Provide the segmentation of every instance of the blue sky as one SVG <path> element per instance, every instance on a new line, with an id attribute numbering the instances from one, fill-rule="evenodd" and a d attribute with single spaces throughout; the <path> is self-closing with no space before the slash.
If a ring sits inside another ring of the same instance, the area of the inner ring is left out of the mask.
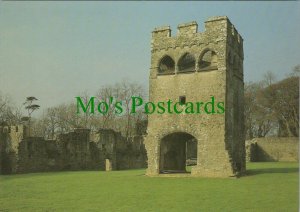
<path id="1" fill-rule="evenodd" d="M 124 78 L 143 83 L 147 89 L 150 63 L 150 46 L 151 32 L 156 26 L 170 25 L 172 29 L 172 35 L 176 34 L 178 24 L 196 20 L 199 26 L 198 31 L 204 31 L 204 22 L 209 16 L 227 15 L 244 39 L 244 67 L 245 81 L 258 81 L 267 70 L 275 73 L 278 79 L 283 78 L 295 65 L 300 64 L 300 5 L 298 1 L 286 2 L 125 2 L 4 2 L 0 1 L 0 92 L 10 95 L 17 105 L 21 104 L 26 96 L 35 96 L 40 100 L 39 104 L 44 108 L 66 102 L 73 101 L 75 96 L 84 91 L 94 94 L 103 85 L 118 82 Z"/>

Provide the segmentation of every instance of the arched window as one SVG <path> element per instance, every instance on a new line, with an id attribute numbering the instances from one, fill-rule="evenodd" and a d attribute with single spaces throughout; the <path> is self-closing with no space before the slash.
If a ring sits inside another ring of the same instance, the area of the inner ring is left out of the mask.
<path id="1" fill-rule="evenodd" d="M 202 69 L 209 70 L 213 69 L 217 69 L 217 65 L 218 61 L 217 56 L 215 52 L 211 50 L 207 50 L 202 56 L 200 59 L 199 63 L 199 67 L 200 71 Z"/>
<path id="2" fill-rule="evenodd" d="M 175 64 L 174 60 L 169 56 L 167 55 L 163 57 L 160 61 L 158 69 L 158 74 L 174 74 L 175 72 Z"/>
<path id="3" fill-rule="evenodd" d="M 186 53 L 179 59 L 178 64 L 178 72 L 191 72 L 195 71 L 195 59 L 193 55 L 189 53 Z"/>

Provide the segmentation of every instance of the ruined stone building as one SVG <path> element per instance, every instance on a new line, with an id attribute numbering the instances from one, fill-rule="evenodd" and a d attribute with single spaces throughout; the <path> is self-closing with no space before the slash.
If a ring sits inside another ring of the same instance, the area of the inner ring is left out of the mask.
<path id="1" fill-rule="evenodd" d="M 245 170 L 245 153 L 243 97 L 244 93 L 243 70 L 243 39 L 228 18 L 224 17 L 212 17 L 205 22 L 205 32 L 198 32 L 198 26 L 196 22 L 178 25 L 178 33 L 172 37 L 170 27 L 158 27 L 152 32 L 151 63 L 149 85 L 149 95 L 151 103 L 170 100 L 181 103 L 180 109 L 185 109 L 187 102 L 199 102 L 209 101 L 212 97 L 225 105 L 225 113 L 221 114 L 214 113 L 210 114 L 201 113 L 197 114 L 171 114 L 167 113 L 161 114 L 153 114 L 148 116 L 148 124 L 147 135 L 145 139 L 148 161 L 147 175 L 158 175 L 162 173 L 179 172 L 185 172 L 187 142 L 191 140 L 197 140 L 197 165 L 192 168 L 191 174 L 197 176 L 216 176 L 223 177 L 241 175 Z"/>
<path id="2" fill-rule="evenodd" d="M 101 129 L 96 132 L 92 132 L 87 129 L 78 128 L 69 133 L 59 135 L 56 140 L 46 140 L 41 137 L 28 137 L 26 126 L 0 126 L 0 174 L 70 170 L 116 170 L 147 167 L 146 174 L 150 176 L 159 176 L 168 173 L 187 173 L 186 165 L 194 165 L 191 169 L 191 175 L 196 176 L 221 177 L 237 176 L 245 173 L 245 135 L 244 118 L 243 39 L 226 16 L 209 18 L 205 23 L 205 32 L 198 32 L 198 24 L 194 22 L 178 25 L 178 33 L 172 36 L 170 27 L 158 27 L 152 32 L 151 51 L 151 64 L 149 82 L 149 94 L 150 102 L 163 102 L 170 101 L 178 103 L 178 110 L 185 111 L 181 113 L 154 113 L 148 116 L 148 122 L 138 124 L 136 128 L 139 136 L 125 138 L 121 134 L 109 129 Z M 295 138 L 271 142 L 260 140 L 250 142 L 247 146 L 247 161 L 298 161 L 298 143 Z M 196 103 L 197 108 L 209 108 L 210 112 L 187 113 L 188 103 Z M 225 110 L 221 113 L 214 111 L 217 106 L 216 102 L 222 102 Z"/>
<path id="3" fill-rule="evenodd" d="M 25 126 L 21 125 L 20 126 L 0 127 L 0 174 L 23 173 L 49 171 L 76 170 L 106 170 L 107 161 L 110 166 L 108 169 L 113 170 L 140 168 L 146 167 L 146 154 L 142 136 L 137 136 L 126 138 L 113 130 L 101 129 L 96 132 L 92 133 L 87 129 L 83 129 L 79 128 L 70 133 L 58 135 L 57 140 L 46 140 L 41 137 L 29 137 Z"/>

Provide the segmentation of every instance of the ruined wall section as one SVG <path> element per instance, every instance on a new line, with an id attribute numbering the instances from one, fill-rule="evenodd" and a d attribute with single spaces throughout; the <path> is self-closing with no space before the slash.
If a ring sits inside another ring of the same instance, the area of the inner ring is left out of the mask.
<path id="1" fill-rule="evenodd" d="M 57 144 L 58 146 L 58 150 L 60 157 L 60 165 L 62 170 L 80 170 L 91 169 L 90 163 L 92 159 L 91 157 L 90 144 L 90 130 L 86 129 L 77 128 L 72 132 L 66 134 L 62 134 L 58 136 Z"/>
<path id="2" fill-rule="evenodd" d="M 19 173 L 44 172 L 45 171 L 55 171 L 60 169 L 59 162 L 59 155 L 56 142 L 55 140 L 45 140 L 41 137 L 30 137 L 22 140 L 18 148 L 18 156 L 17 168 L 16 172 Z"/>
<path id="3" fill-rule="evenodd" d="M 11 159 L 10 154 L 11 148 L 9 142 L 9 136 L 7 128 L 1 127 L 0 128 L 0 174 L 10 174 L 12 171 Z"/>
<path id="4" fill-rule="evenodd" d="M 116 165 L 117 161 L 116 160 L 116 145 L 119 141 L 118 138 L 118 132 L 117 134 L 114 130 L 108 129 L 99 129 L 95 134 L 93 139 L 94 145 L 95 143 L 97 150 L 97 154 L 95 151 L 94 157 L 96 157 L 93 161 L 98 163 L 94 165 L 99 166 L 100 170 L 105 170 L 106 162 L 105 160 L 107 159 L 110 161 L 112 170 L 116 170 L 117 169 Z"/>
<path id="5" fill-rule="evenodd" d="M 286 161 L 295 162 L 299 161 L 299 138 L 297 137 L 266 137 L 264 138 L 256 138 L 252 140 L 246 142 L 247 156 L 247 161 L 254 162 L 278 161 Z"/>
<path id="6" fill-rule="evenodd" d="M 146 162 L 147 158 L 142 136 L 137 136 L 126 138 L 121 135 L 121 133 L 108 129 L 102 129 L 97 132 L 95 142 L 100 152 L 100 156 L 101 164 L 105 164 L 105 159 L 109 159 L 111 162 L 113 170 L 118 170 L 140 168 L 146 168 Z"/>
<path id="7" fill-rule="evenodd" d="M 126 139 L 122 139 L 123 143 L 119 142 L 118 141 L 116 151 L 117 163 L 117 167 L 115 167 L 119 170 L 131 169 L 142 168 L 146 168 L 147 166 L 147 162 L 146 164 L 147 158 L 146 149 L 145 149 L 143 136 L 134 136 Z"/>
<path id="8" fill-rule="evenodd" d="M 112 170 L 139 168 L 146 167 L 146 154 L 142 136 L 138 136 L 126 139 L 121 134 L 111 130 L 100 130 L 96 133 L 91 133 L 90 130 L 78 128 L 69 133 L 59 135 L 57 140 L 46 140 L 41 137 L 28 137 L 21 135 L 22 131 L 17 132 L 6 127 L 0 129 L 0 174 L 25 173 L 50 171 L 73 170 L 105 170 L 106 158 L 110 161 Z"/>
<path id="9" fill-rule="evenodd" d="M 0 173 L 7 174 L 15 173 L 17 169 L 18 153 L 18 148 L 19 144 L 24 137 L 25 139 L 28 134 L 26 126 L 20 125 L 16 125 L 18 126 L 1 126 L 0 129 Z"/>
<path id="10" fill-rule="evenodd" d="M 23 139 L 18 147 L 18 159 L 17 172 L 20 173 L 41 172 L 46 171 L 75 170 L 80 170 L 93 169 L 92 162 L 90 144 L 91 143 L 89 139 L 90 131 L 85 129 L 75 129 L 74 132 L 59 135 L 57 140 L 46 140 L 41 137 L 30 137 Z"/>

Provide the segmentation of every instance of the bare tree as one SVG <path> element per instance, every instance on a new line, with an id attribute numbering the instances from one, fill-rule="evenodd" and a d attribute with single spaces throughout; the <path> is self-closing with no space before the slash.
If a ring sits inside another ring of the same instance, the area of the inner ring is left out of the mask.
<path id="1" fill-rule="evenodd" d="M 276 77 L 274 73 L 270 71 L 269 71 L 264 74 L 263 84 L 264 82 L 266 86 L 270 86 L 272 84 L 276 81 Z"/>
<path id="2" fill-rule="evenodd" d="M 108 86 L 103 86 L 103 87 L 99 89 L 98 93 L 95 95 L 99 98 L 97 99 L 108 102 L 108 108 L 107 113 L 103 114 L 102 115 L 100 119 L 101 119 L 101 123 L 100 123 L 97 125 L 101 128 L 113 128 L 113 122 L 114 122 L 116 118 L 115 107 L 115 102 L 118 101 L 120 91 L 118 87 L 114 87 L 113 85 L 106 85 Z"/>
<path id="3" fill-rule="evenodd" d="M 139 84 L 134 82 L 128 82 L 127 80 L 123 80 L 122 82 L 117 84 L 116 87 L 119 87 L 121 92 L 120 93 L 120 97 L 123 101 L 125 110 L 124 116 L 126 121 L 125 123 L 125 127 L 124 132 L 126 137 L 128 137 L 132 135 L 133 133 L 133 127 L 134 129 L 136 123 L 133 118 L 136 114 L 131 114 L 132 97 L 135 96 L 140 96 L 142 99 L 145 95 L 145 92 L 142 85 Z"/>
<path id="4" fill-rule="evenodd" d="M 265 137 L 271 130 L 274 125 L 274 120 L 273 116 L 272 111 L 268 104 L 266 104 L 266 100 L 262 93 L 265 83 L 260 82 L 258 83 L 249 83 L 245 84 L 245 92 L 244 96 L 245 104 L 245 116 L 246 136 L 249 140 L 255 137 Z"/>
<path id="5" fill-rule="evenodd" d="M 145 91 L 142 85 L 138 83 L 127 81 L 129 80 L 124 80 L 118 83 L 102 86 L 96 94 L 95 103 L 95 114 L 88 111 L 83 114 L 77 114 L 77 104 L 74 102 L 67 104 L 62 104 L 58 106 L 49 108 L 45 110 L 41 118 L 33 120 L 35 122 L 30 124 L 31 115 L 35 110 L 39 109 L 39 105 L 33 103 L 37 100 L 35 97 L 28 97 L 26 100 L 26 108 L 28 112 L 28 117 L 24 117 L 22 121 L 27 121 L 32 127 L 33 135 L 37 135 L 52 139 L 54 139 L 57 134 L 69 132 L 77 127 L 82 127 L 97 131 L 100 128 L 106 128 L 113 129 L 120 132 L 125 136 L 131 136 L 137 134 L 137 124 L 139 124 L 146 120 L 146 115 L 139 109 L 135 114 L 131 114 L 131 106 L 132 96 L 140 96 L 141 98 L 145 97 Z M 103 101 L 108 103 L 108 107 L 107 111 L 99 114 L 97 111 L 99 102 Z M 87 92 L 83 92 L 80 96 L 83 104 L 88 105 L 91 97 Z M 116 109 L 116 102 L 122 103 L 122 111 Z"/>
<path id="6" fill-rule="evenodd" d="M 300 66 L 296 66 L 293 71 L 294 72 L 285 79 L 275 83 L 275 76 L 269 72 L 265 75 L 265 79 L 263 81 L 256 83 L 251 83 L 245 84 L 245 115 L 247 138 L 259 137 L 263 137 L 267 135 L 271 132 L 275 133 L 279 136 L 299 136 L 299 77 L 294 74 L 299 72 Z"/>
<path id="7" fill-rule="evenodd" d="M 101 122 L 100 127 L 103 128 L 110 128 L 120 132 L 127 137 L 131 136 L 135 133 L 135 129 L 137 122 L 141 121 L 146 116 L 138 110 L 136 114 L 131 114 L 132 96 L 140 96 L 141 98 L 145 97 L 145 89 L 141 84 L 127 80 L 123 79 L 121 82 L 110 85 L 103 86 L 97 93 L 97 97 L 101 100 L 103 100 L 110 103 L 108 113 L 101 116 L 100 118 Z M 120 114 L 116 114 L 115 101 L 123 102 L 122 103 L 123 112 Z M 110 98 L 112 98 L 115 100 L 111 103 Z"/>
<path id="8" fill-rule="evenodd" d="M 12 125 L 16 125 L 20 123 L 21 122 L 22 112 L 21 114 L 21 109 L 14 106 L 9 96 L 7 95 L 2 95 L 0 91 L 0 124 Z"/>
<path id="9" fill-rule="evenodd" d="M 272 97 L 270 100 L 269 104 L 271 104 L 273 108 L 279 123 L 279 129 L 278 136 L 299 136 L 299 78 L 294 76 L 283 80 L 278 83 L 274 84 L 271 88 L 273 93 Z"/>

